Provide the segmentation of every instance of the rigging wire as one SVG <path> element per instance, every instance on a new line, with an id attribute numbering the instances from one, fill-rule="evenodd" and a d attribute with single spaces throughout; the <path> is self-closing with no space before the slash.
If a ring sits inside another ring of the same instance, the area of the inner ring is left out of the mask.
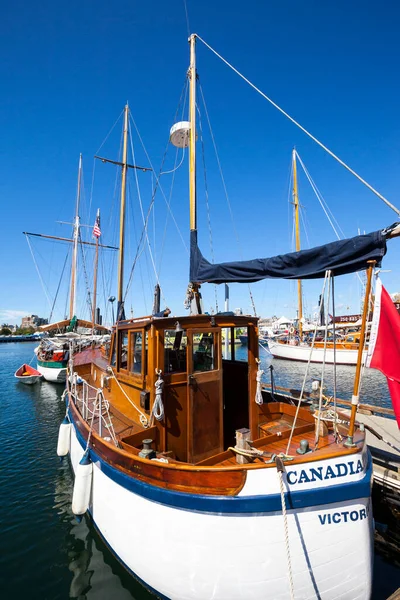
<path id="1" fill-rule="evenodd" d="M 199 117 L 199 127 L 200 137 L 202 152 L 202 158 L 204 178 L 205 194 L 208 227 L 209 231 L 209 238 L 212 263 L 215 263 L 215 259 L 213 243 L 212 231 L 209 198 L 208 185 L 205 158 L 205 153 L 203 133 L 202 126 L 201 118 L 201 114 L 198 106 L 196 105 L 197 110 Z M 214 283 L 215 305 L 217 314 L 219 312 L 218 305 L 218 300 L 217 285 Z"/>
<path id="2" fill-rule="evenodd" d="M 183 0 L 185 13 L 186 20 L 187 32 L 188 37 L 190 37 L 190 31 L 189 18 L 187 6 L 186 0 Z"/>
<path id="3" fill-rule="evenodd" d="M 125 292 L 124 299 L 125 300 L 131 284 L 134 270 L 138 259 L 140 255 L 140 248 L 151 212 L 155 200 L 155 196 L 159 187 L 163 196 L 177 229 L 187 253 L 189 254 L 187 246 L 185 242 L 171 210 L 164 192 L 160 183 L 160 174 L 159 174 L 157 178 L 148 210 L 145 221 L 145 225 L 142 231 L 134 260 L 132 266 Z M 153 166 L 135 122 L 131 115 L 131 119 L 147 159 L 154 173 Z M 159 173 L 161 173 L 163 168 L 169 146 L 169 139 L 164 151 L 164 152 Z M 186 81 L 182 91 L 180 101 L 177 108 L 174 119 L 176 118 L 187 82 Z"/>
<path id="4" fill-rule="evenodd" d="M 81 236 L 79 233 L 79 244 L 81 252 L 82 258 L 82 263 L 86 288 L 86 302 L 89 308 L 89 312 L 90 314 L 92 308 L 91 295 L 88 276 L 87 274 L 85 256 L 83 249 L 83 246 L 81 242 Z"/>
<path id="5" fill-rule="evenodd" d="M 57 299 L 60 288 L 64 273 L 68 257 L 69 257 L 70 253 L 69 247 L 65 258 L 64 263 L 61 274 L 56 292 L 51 310 L 49 317 L 49 323 L 51 323 L 51 318 L 52 320 L 53 313 Z"/>
<path id="6" fill-rule="evenodd" d="M 176 113 L 175 117 L 176 119 L 180 104 L 182 104 L 181 120 L 183 120 L 187 102 L 189 83 L 188 79 L 186 79 L 186 84 L 183 89 Z M 161 248 L 159 264 L 159 273 L 161 273 L 161 267 L 168 226 L 170 210 L 168 210 L 165 222 L 163 237 Z M 172 178 L 170 188 L 168 200 L 167 201 L 169 209 L 172 201 L 172 197 L 174 186 L 176 169 L 174 169 L 172 174 Z M 176 148 L 174 166 L 176 166 L 178 158 L 179 150 L 180 149 Z M 181 101 L 183 96 L 183 102 Z M 187 247 L 186 249 L 187 253 L 188 253 Z"/>
<path id="7" fill-rule="evenodd" d="M 232 225 L 238 246 L 241 257 L 243 257 L 242 248 L 240 239 L 239 234 L 236 228 L 233 213 L 232 207 L 230 201 L 224 176 L 223 177 L 222 167 L 217 149 L 216 143 L 211 124 L 200 80 L 198 80 L 198 84 L 202 101 L 203 103 L 207 120 L 214 149 L 222 183 L 231 218 Z M 250 284 L 247 284 L 254 315 L 257 316 L 257 314 L 253 296 Z"/>
<path id="8" fill-rule="evenodd" d="M 345 237 L 344 233 L 341 229 L 337 221 L 333 215 L 331 211 L 330 211 L 333 218 L 331 218 L 325 205 L 327 206 L 314 182 L 300 157 L 296 151 L 296 155 L 309 182 L 323 210 L 336 236 L 340 241 L 341 237 Z M 340 236 L 333 222 L 334 219 L 336 223 L 337 228 L 341 230 L 340 231 L 341 235 Z"/>
<path id="9" fill-rule="evenodd" d="M 301 158 L 295 150 L 296 155 L 305 174 L 325 214 L 338 240 L 346 237 L 340 225 L 335 217 L 332 212 L 312 178 L 304 164 Z M 356 272 L 355 274 L 362 286 L 363 284 L 360 273 Z M 336 228 L 333 223 L 334 221 L 336 225 Z M 303 217 L 302 213 L 300 212 L 301 216 Z M 306 234 L 307 236 L 307 232 L 305 228 Z M 338 232 L 339 229 L 340 235 Z"/>
<path id="10" fill-rule="evenodd" d="M 206 42 L 202 39 L 199 35 L 195 34 L 198 39 L 223 62 L 265 99 L 280 112 L 317 144 L 345 168 L 385 203 L 390 208 L 400 217 L 400 210 L 391 203 L 365 180 L 327 147 L 277 104 L 241 73 Z"/>
<path id="11" fill-rule="evenodd" d="M 176 220 L 174 215 L 171 209 L 166 196 L 161 185 L 160 180 L 162 171 L 162 167 L 161 168 L 160 172 L 157 178 L 152 200 L 150 207 L 150 211 L 152 208 L 152 204 L 154 204 L 154 200 L 158 187 L 165 201 L 167 208 L 170 213 L 179 235 L 186 251 L 189 256 L 189 251 L 185 241 Z M 131 115 L 131 119 L 134 125 L 137 134 L 141 143 L 147 159 L 149 163 L 154 172 L 154 169 L 152 163 L 148 154 L 144 146 L 143 141 L 138 130 L 135 122 Z M 162 165 L 163 166 L 165 160 L 169 145 L 169 139 L 162 160 Z"/>
<path id="12" fill-rule="evenodd" d="M 159 277 L 155 263 L 151 246 L 148 234 L 148 221 L 146 221 L 144 213 L 142 200 L 139 182 L 138 178 L 137 169 L 134 169 L 135 180 L 139 203 L 143 224 L 145 228 L 145 236 L 147 243 L 148 250 L 151 262 L 154 272 L 157 284 L 160 286 L 161 295 L 165 303 L 167 304 L 160 282 Z M 131 152 L 134 164 L 136 162 L 134 148 L 132 138 L 131 131 L 129 131 L 130 137 Z"/>
<path id="13" fill-rule="evenodd" d="M 43 280 L 38 266 L 33 252 L 29 238 L 30 237 L 26 234 L 25 236 L 32 256 L 33 261 L 35 265 L 44 293 L 49 304 L 51 311 L 52 309 L 52 304 L 49 293 L 45 285 Z"/>
<path id="14" fill-rule="evenodd" d="M 130 192 L 130 182 L 129 180 L 128 195 L 129 199 L 128 206 L 130 208 L 132 216 L 131 218 L 133 225 L 133 230 L 136 243 L 138 238 L 136 226 L 135 212 L 133 206 L 133 196 Z M 146 302 L 147 295 L 145 292 L 144 280 L 142 266 L 141 262 L 139 262 L 139 273 L 141 282 L 143 299 L 145 308 L 145 312 L 147 315 L 147 300 Z M 150 276 L 150 272 L 146 253 L 145 255 L 147 274 L 149 283 L 151 279 Z M 131 239 L 132 236 L 128 236 L 129 244 L 129 256 L 132 256 Z M 139 256 L 145 251 L 145 244 L 143 244 L 142 250 Z M 134 299 L 131 293 L 131 308 Z M 130 223 L 130 219 L 128 219 L 128 227 Z M 152 291 L 150 288 L 150 292 L 152 295 Z M 151 282 L 150 287 L 151 289 Z"/>
<path id="15" fill-rule="evenodd" d="M 123 109 L 119 115 L 111 128 L 106 136 L 98 149 L 95 153 L 97 155 L 107 140 L 110 135 L 123 114 L 125 109 Z"/>

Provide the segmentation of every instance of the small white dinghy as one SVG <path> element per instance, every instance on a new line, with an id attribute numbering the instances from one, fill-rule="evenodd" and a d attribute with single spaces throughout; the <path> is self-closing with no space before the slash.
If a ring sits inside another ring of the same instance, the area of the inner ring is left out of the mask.
<path id="1" fill-rule="evenodd" d="M 42 377 L 41 373 L 34 368 L 27 364 L 23 364 L 15 373 L 17 380 L 25 384 L 30 385 L 35 384 Z"/>

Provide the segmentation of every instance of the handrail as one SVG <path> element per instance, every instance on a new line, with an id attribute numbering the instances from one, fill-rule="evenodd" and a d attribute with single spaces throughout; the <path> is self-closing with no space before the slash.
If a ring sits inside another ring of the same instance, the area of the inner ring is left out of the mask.
<path id="1" fill-rule="evenodd" d="M 389 409 L 384 407 L 380 407 L 375 405 L 365 404 L 359 404 L 359 409 L 363 410 L 367 410 L 373 413 L 380 413 L 386 415 L 395 417 L 394 409 Z M 293 388 L 288 388 L 276 385 L 274 385 L 274 391 L 280 391 L 287 392 L 293 395 Z M 352 405 L 351 401 L 337 398 L 337 403 L 346 406 L 351 407 Z M 270 384 L 263 384 L 261 387 L 267 391 L 271 391 L 271 387 Z M 307 400 L 310 396 L 306 396 Z"/>

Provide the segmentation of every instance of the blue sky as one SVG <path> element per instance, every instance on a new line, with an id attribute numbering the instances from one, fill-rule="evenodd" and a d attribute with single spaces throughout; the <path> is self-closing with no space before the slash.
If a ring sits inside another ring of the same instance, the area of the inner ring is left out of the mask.
<path id="1" fill-rule="evenodd" d="M 0 79 L 2 83 L 0 122 L 1 140 L 0 187 L 3 229 L 0 241 L 0 322 L 19 322 L 23 314 L 49 315 L 50 310 L 22 230 L 68 236 L 71 228 L 56 221 L 71 221 L 74 211 L 78 157 L 82 151 L 84 163 L 84 192 L 82 202 L 82 222 L 93 224 L 96 207 L 102 208 L 103 243 L 116 244 L 117 205 L 116 167 L 97 163 L 93 177 L 93 157 L 128 100 L 132 115 L 157 173 L 185 81 L 188 63 L 187 26 L 183 0 L 113 3 L 100 0 L 32 3 L 24 0 L 2 7 Z M 400 8 L 394 2 L 285 2 L 187 0 L 190 30 L 197 33 L 396 205 L 400 207 L 398 82 L 399 44 L 397 35 Z M 204 108 L 200 103 L 215 261 L 268 256 L 292 250 L 288 181 L 292 147 L 296 148 L 346 235 L 379 229 L 396 220 L 396 215 L 218 60 L 199 42 L 197 52 L 199 74 L 240 241 L 239 247 L 218 170 Z M 183 303 L 188 274 L 188 255 L 171 217 L 165 230 L 167 211 L 163 197 L 157 193 L 149 234 L 166 302 L 175 314 L 184 314 Z M 252 286 L 258 314 L 295 316 L 295 284 L 268 280 Z M 308 232 L 301 231 L 304 248 L 336 239 L 303 174 L 299 173 L 299 192 Z M 52 303 L 68 247 L 32 239 L 32 249 Z M 141 256 L 127 300 L 127 313 L 138 315 L 151 311 L 154 276 L 147 250 Z M 187 157 L 175 175 L 170 207 L 187 246 L 188 239 Z M 135 251 L 135 233 L 141 232 L 141 219 L 135 180 L 131 177 L 127 230 L 129 239 L 126 262 L 127 280 Z M 340 312 L 358 312 L 360 287 L 356 277 L 350 276 L 337 281 L 337 305 Z M 204 190 L 201 145 L 198 141 L 199 233 L 202 252 L 211 259 Z M 384 263 L 383 283 L 391 293 L 399 291 L 399 241 L 393 240 Z M 102 258 L 99 296 L 102 312 L 106 314 L 107 296 L 116 292 L 111 253 Z M 79 315 L 88 316 L 85 289 L 91 286 L 93 256 L 89 251 L 79 277 Z M 122 124 L 119 120 L 100 153 L 118 160 Z M 231 306 L 251 310 L 247 285 L 231 287 Z M 305 283 L 305 311 L 312 313 L 321 287 L 321 282 Z M 138 174 L 144 211 L 151 199 L 152 174 Z M 54 317 L 61 318 L 65 312 L 68 272 L 62 280 Z M 205 310 L 215 307 L 214 286 L 203 286 Z M 136 163 L 149 165 L 142 146 L 133 134 Z M 169 146 L 164 171 L 174 168 L 175 151 Z M 168 196 L 173 175 L 162 175 L 162 187 Z M 223 287 L 217 289 L 219 308 L 223 308 Z"/>

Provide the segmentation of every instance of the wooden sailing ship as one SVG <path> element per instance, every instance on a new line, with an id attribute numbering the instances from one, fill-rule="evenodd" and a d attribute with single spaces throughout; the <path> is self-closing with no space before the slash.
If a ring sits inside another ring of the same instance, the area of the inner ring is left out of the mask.
<path id="1" fill-rule="evenodd" d="M 361 356 L 359 351 L 350 423 L 340 426 L 321 412 L 287 403 L 281 395 L 262 391 L 258 348 L 258 319 L 230 314 L 202 314 L 199 287 L 202 282 L 256 281 L 265 277 L 321 277 L 329 269 L 339 274 L 368 268 L 368 291 L 374 265 L 379 263 L 385 251 L 388 232 L 380 232 L 324 246 L 324 261 L 319 248 L 280 257 L 213 265 L 202 256 L 197 245 L 196 201 L 196 86 L 195 35 L 190 36 L 190 126 L 179 137 L 184 145 L 188 139 L 190 154 L 190 225 L 191 233 L 190 316 L 178 317 L 147 316 L 128 320 L 123 319 L 123 209 L 121 213 L 120 262 L 118 289 L 118 314 L 108 355 L 98 349 L 89 349 L 75 357 L 67 383 L 67 413 L 60 429 L 57 452 L 61 456 L 69 454 L 75 475 L 73 510 L 78 516 L 88 511 L 101 535 L 126 568 L 159 597 L 175 599 L 312 598 L 368 599 L 371 592 L 373 544 L 370 492 L 371 462 L 362 427 L 356 422 Z M 248 361 L 237 360 L 234 343 L 236 327 L 248 333 Z M 121 205 L 125 205 L 124 190 L 128 165 L 126 151 L 123 155 Z M 230 356 L 222 357 L 222 330 L 231 343 Z M 126 149 L 129 108 L 125 107 L 124 145 Z"/>
<path id="2" fill-rule="evenodd" d="M 83 242 L 80 237 L 80 230 L 81 226 L 79 213 L 81 193 L 82 171 L 82 154 L 79 159 L 75 216 L 73 226 L 73 235 L 72 239 L 33 233 L 23 232 L 27 236 L 34 236 L 72 243 L 72 253 L 71 274 L 69 296 L 69 318 L 39 327 L 41 331 L 54 337 L 43 337 L 35 351 L 37 359 L 37 369 L 47 381 L 59 383 L 65 382 L 67 371 L 67 367 L 70 356 L 71 347 L 69 341 L 74 336 L 75 342 L 74 350 L 91 343 L 96 339 L 96 335 L 101 337 L 109 333 L 109 329 L 96 322 L 95 314 L 96 310 L 97 276 L 99 247 L 117 249 L 110 246 L 105 246 L 99 243 L 99 236 L 96 236 L 96 243 Z M 92 308 L 92 322 L 76 318 L 78 257 L 78 251 L 80 243 L 95 247 L 94 277 Z M 81 335 L 74 333 L 79 328 L 88 332 Z M 101 218 L 98 210 L 96 222 Z"/>

